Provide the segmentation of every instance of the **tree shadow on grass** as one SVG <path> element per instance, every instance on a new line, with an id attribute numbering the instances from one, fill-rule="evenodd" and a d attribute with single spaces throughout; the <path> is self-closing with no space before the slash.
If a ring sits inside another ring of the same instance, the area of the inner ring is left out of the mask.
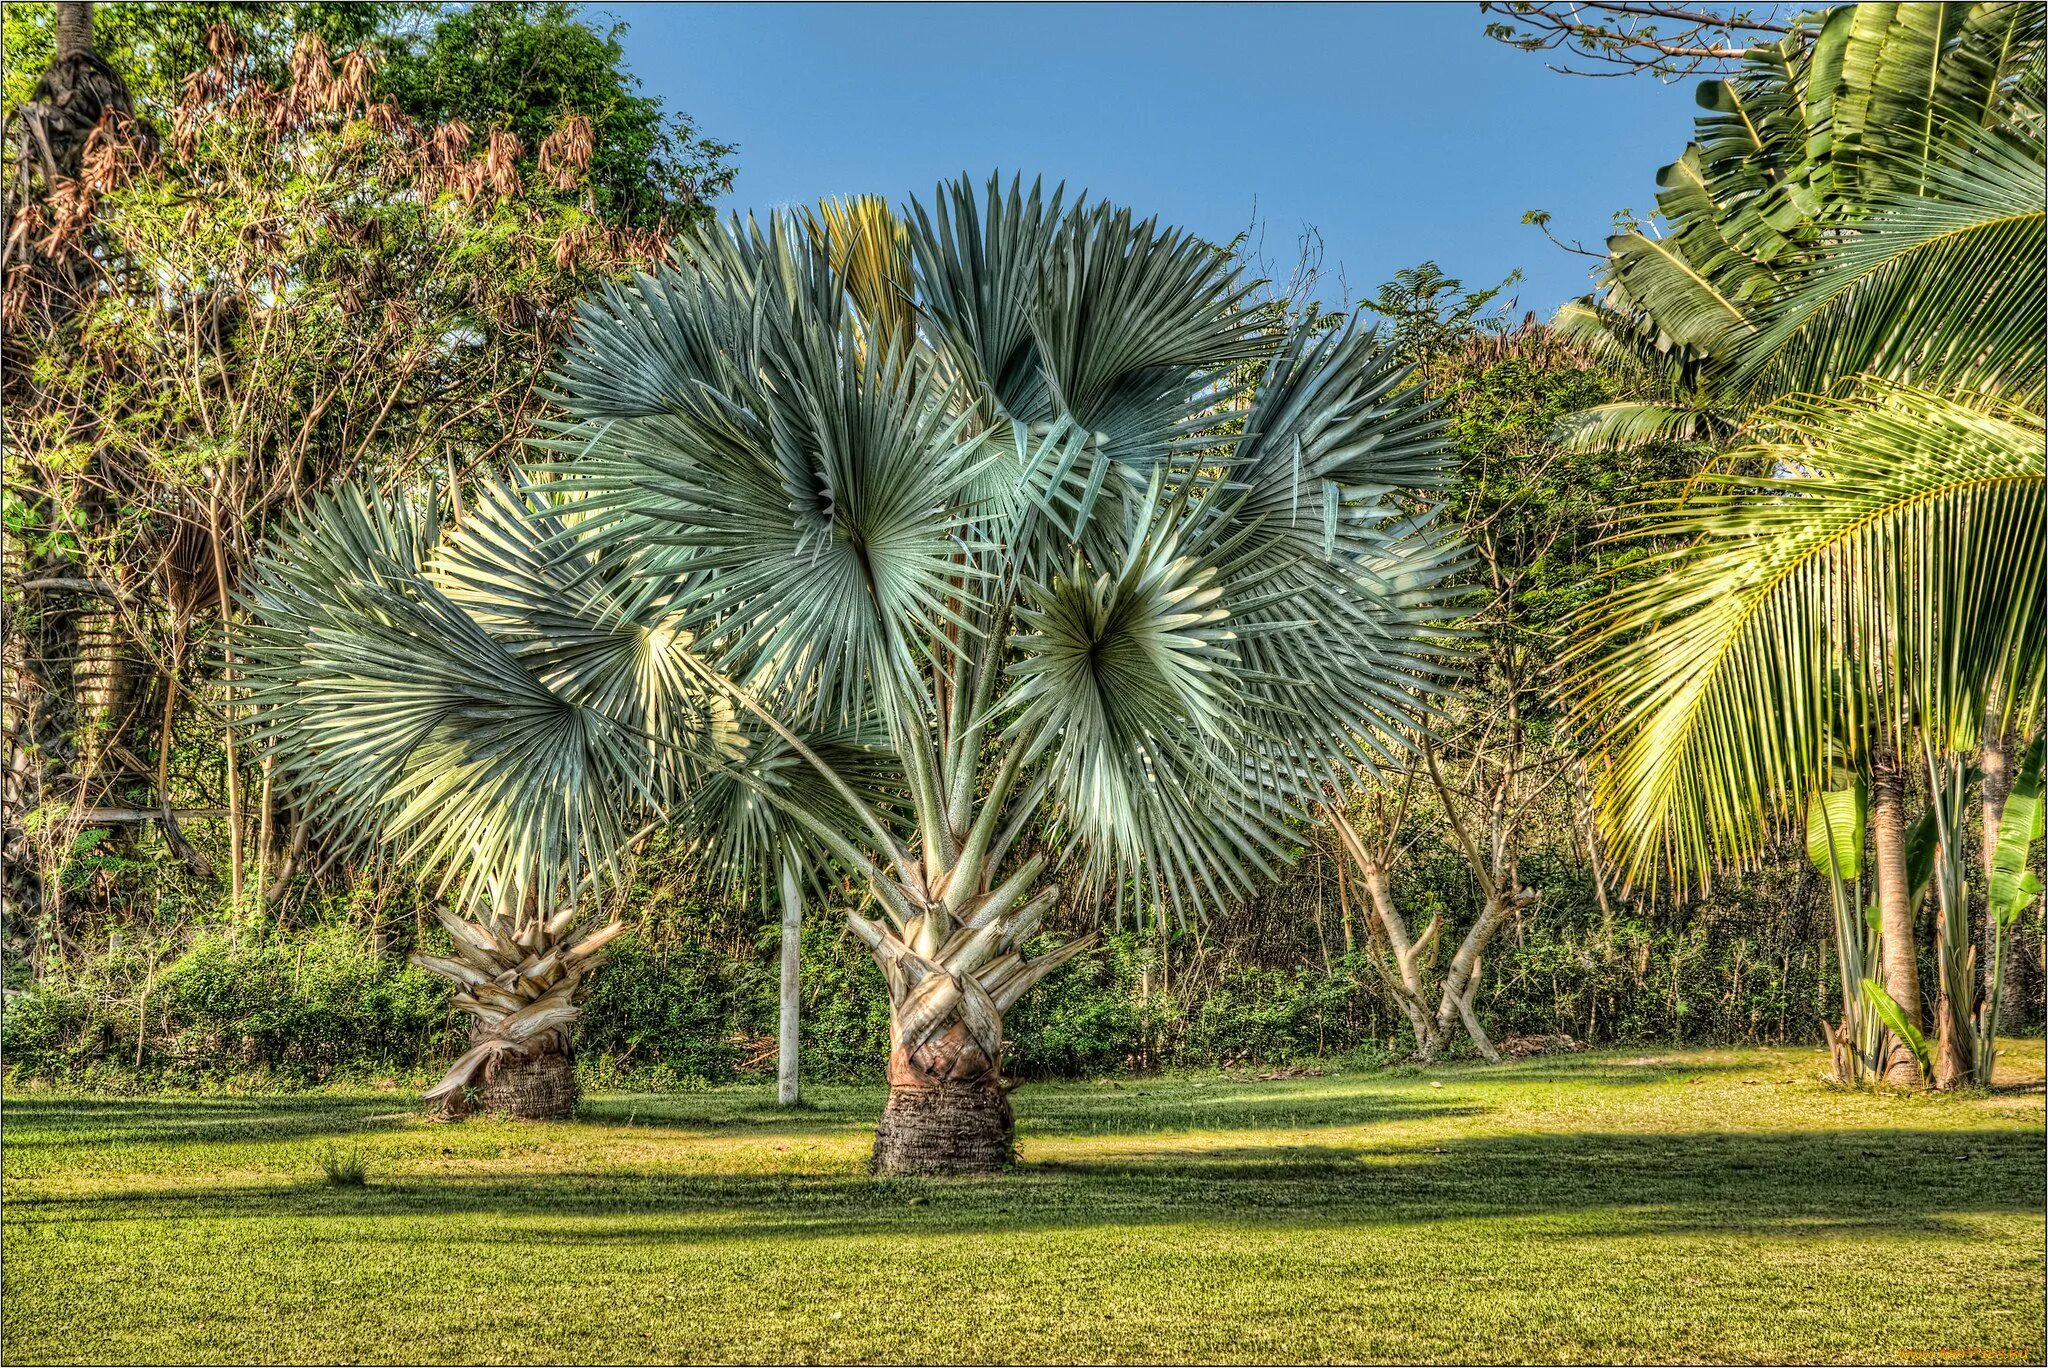
<path id="1" fill-rule="evenodd" d="M 1856 1233 L 1955 1235 L 1975 1215 L 2038 1213 L 2043 1202 L 2039 1131 L 2019 1127 L 1992 1130 L 1506 1135 L 1430 1144 L 1307 1144 L 1168 1149 L 1026 1165 L 1007 1175 L 939 1181 L 871 1177 L 845 1170 L 686 1174 L 623 1171 L 398 1177 L 349 1190 L 306 1184 L 17 1197 L 9 1202 L 9 1223 L 342 1220 L 351 1240 L 409 1242 L 424 1232 L 490 1254 L 500 1245 L 545 1246 L 1021 1234 L 1111 1226 L 1135 1229 L 1179 1224 L 1317 1230 L 1507 1218 L 1563 1221 L 1558 1233 L 1581 1237 L 1707 1233 L 1821 1238 Z"/>
<path id="2" fill-rule="evenodd" d="M 420 1116 L 417 1101 L 405 1093 L 369 1096 L 310 1095 L 245 1097 L 53 1098 L 27 1097 L 5 1101 L 6 1145 L 23 1151 L 85 1145 L 118 1144 L 166 1145 L 332 1138 L 399 1129 Z"/>

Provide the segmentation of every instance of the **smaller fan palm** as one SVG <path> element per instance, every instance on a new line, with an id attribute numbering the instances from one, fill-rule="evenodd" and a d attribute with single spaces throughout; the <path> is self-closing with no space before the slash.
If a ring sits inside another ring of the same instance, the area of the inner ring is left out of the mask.
<path id="1" fill-rule="evenodd" d="M 674 799 L 687 777 L 690 746 L 706 757 L 737 744 L 729 712 L 697 686 L 671 612 L 650 584 L 633 582 L 561 550 L 574 531 L 513 484 L 490 486 L 457 525 L 441 523 L 431 499 L 377 503 L 350 489 L 312 501 L 262 558 L 250 602 L 255 624 L 239 649 L 281 785 L 298 809 L 340 841 L 394 845 L 400 862 L 437 873 L 470 915 L 439 909 L 451 953 L 416 953 L 414 962 L 454 984 L 454 1005 L 471 1017 L 471 1045 L 425 1099 L 448 1115 L 478 1107 L 528 1117 L 564 1115 L 576 1102 L 571 1033 L 588 973 L 625 924 L 586 915 L 630 836 L 628 822 Z"/>

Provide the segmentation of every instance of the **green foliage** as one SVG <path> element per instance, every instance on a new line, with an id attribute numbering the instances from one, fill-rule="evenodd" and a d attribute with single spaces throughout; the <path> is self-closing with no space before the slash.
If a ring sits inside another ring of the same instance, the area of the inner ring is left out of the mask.
<path id="1" fill-rule="evenodd" d="M 1854 882 L 1861 877 L 1865 842 L 1867 799 L 1864 786 L 1860 781 L 1850 786 L 1832 790 L 1817 789 L 1809 796 L 1806 820 L 1806 849 L 1809 860 L 1817 871 L 1832 878 Z"/>
<path id="2" fill-rule="evenodd" d="M 1389 323 L 1389 347 L 1405 362 L 1427 366 L 1433 359 L 1477 334 L 1501 334 L 1509 327 L 1507 312 L 1515 302 L 1512 297 L 1496 307 L 1495 301 L 1522 278 L 1519 269 L 1489 288 L 1467 291 L 1461 279 L 1446 276 L 1433 259 L 1399 271 L 1361 307 Z"/>
<path id="3" fill-rule="evenodd" d="M 414 28 L 441 6 L 423 3 L 355 3 L 351 0 L 282 0 L 258 5 L 220 0 L 171 0 L 160 3 L 101 3 L 94 6 L 94 47 L 126 81 L 138 112 L 167 129 L 185 78 L 208 64 L 207 33 L 215 25 L 226 25 L 245 49 L 252 72 L 274 85 L 284 84 L 293 47 L 303 35 L 316 35 L 337 54 Z M 9 112 L 27 99 L 55 53 L 54 5 L 44 0 L 9 1 L 4 29 L 5 105 Z"/>
<path id="4" fill-rule="evenodd" d="M 450 6 L 419 42 L 398 45 L 380 76 L 381 85 L 412 118 L 436 123 L 459 119 L 478 129 L 507 128 L 531 151 L 553 132 L 565 110 L 581 112 L 592 120 L 596 145 L 589 171 L 596 210 L 605 219 L 649 228 L 664 223 L 676 228 L 710 214 L 710 202 L 730 187 L 736 172 L 730 161 L 733 146 L 700 137 L 688 116 L 665 111 L 659 100 L 638 92 L 639 80 L 628 71 L 621 41 L 628 25 L 584 17 L 577 5 L 549 2 Z"/>
<path id="5" fill-rule="evenodd" d="M 1847 745 L 1855 757 L 1886 747 L 1911 755 L 1921 732 L 1946 753 L 1973 747 L 1981 724 L 2028 733 L 2040 715 L 2044 661 L 2042 427 L 2038 412 L 1868 382 L 1845 397 L 1784 401 L 1754 445 L 1647 514 L 1636 534 L 1672 543 L 1648 560 L 1655 573 L 1616 591 L 1584 625 L 1570 689 L 1575 726 L 1605 757 L 1594 795 L 1618 863 L 1631 880 L 1696 880 L 1712 867 L 1750 860 L 1776 824 L 1795 817 Z"/>
<path id="6" fill-rule="evenodd" d="M 774 964 L 728 943 L 733 928 L 707 916 L 686 926 L 671 925 L 659 948 L 632 932 L 614 942 L 605 962 L 594 972 L 583 1009 L 578 1045 L 585 1054 L 602 1059 L 608 1072 L 639 1079 L 642 1085 L 734 1078 L 749 1041 L 758 1033 L 765 1009 L 772 1014 L 775 989 Z"/>
<path id="7" fill-rule="evenodd" d="M 1447 418 L 1445 436 L 1457 460 L 1442 505 L 1484 551 L 1470 577 L 1487 598 L 1466 626 L 1481 636 L 1480 677 L 1468 686 L 1484 700 L 1509 682 L 1497 676 L 1502 669 L 1543 677 L 1564 648 L 1572 618 L 1611 585 L 1641 575 L 1644 549 L 1611 540 L 1645 490 L 1691 476 L 1704 458 L 1700 447 L 1674 442 L 1645 443 L 1622 449 L 1586 449 L 1557 442 L 1558 428 L 1570 415 L 1625 394 L 1624 381 L 1583 349 L 1551 330 L 1527 325 L 1508 333 L 1466 331 L 1459 345 L 1439 351 L 1431 362 L 1427 388 Z M 1539 689 L 1526 700 L 1528 710 L 1547 712 L 1551 699 Z"/>
<path id="8" fill-rule="evenodd" d="M 71 976 L 49 978 L 7 996 L 4 1046 L 10 1073 L 44 1077 L 81 1077 L 94 1070 L 176 1082 L 252 1075 L 297 1084 L 417 1069 L 454 1044 L 444 984 L 378 950 L 365 935 L 346 926 L 330 925 L 298 936 L 244 937 L 209 931 L 159 966 L 134 947 L 107 952 Z"/>
<path id="9" fill-rule="evenodd" d="M 591 211 L 608 222 L 647 228 L 705 217 L 736 176 L 731 145 L 700 136 L 691 119 L 641 92 L 620 43 L 628 24 L 561 1 L 468 5 L 428 3 L 288 3 L 126 3 L 95 6 L 95 46 L 127 83 L 138 110 L 164 133 L 172 127 L 186 78 L 209 65 L 208 31 L 223 25 L 244 50 L 244 70 L 278 88 L 288 84 L 292 53 L 301 39 L 316 38 L 335 56 L 363 47 L 379 56 L 371 93 L 424 125 L 460 121 L 479 134 L 507 129 L 523 143 L 522 169 L 530 178 L 543 175 L 535 154 L 567 112 L 589 117 L 595 142 L 590 171 Z M 5 31 L 5 106 L 10 111 L 25 101 L 54 54 L 53 4 L 9 3 Z"/>
<path id="10" fill-rule="evenodd" d="M 1988 885 L 1989 905 L 2002 929 L 2010 926 L 2040 898 L 2044 885 L 2034 867 L 2034 848 L 2042 840 L 2045 828 L 2043 762 L 2044 738 L 2038 735 L 2027 751 L 2007 797 L 2002 814 Z"/>

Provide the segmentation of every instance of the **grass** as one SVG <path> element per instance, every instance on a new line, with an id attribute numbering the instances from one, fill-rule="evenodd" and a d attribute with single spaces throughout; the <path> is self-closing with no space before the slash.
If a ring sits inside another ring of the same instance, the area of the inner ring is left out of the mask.
<path id="1" fill-rule="evenodd" d="M 1804 1049 L 1599 1055 L 1259 1082 L 1215 1075 L 1030 1086 L 1016 1094 L 1024 1168 L 996 1179 L 874 1179 L 861 1171 L 879 1091 L 817 1088 L 808 1110 L 778 1112 L 762 1087 L 592 1099 L 574 1123 L 429 1125 L 396 1094 L 131 1099 L 14 1093 L 4 1105 L 4 1359 L 8 1362 L 351 1361 L 1750 1361 L 2041 1362 L 2044 1240 L 2042 1046 L 2013 1041 L 2004 1060 L 2014 1082 L 1989 1095 L 1934 1097 L 1832 1090 L 1817 1081 L 1822 1056 Z M 330 1186 L 322 1163 L 339 1146 L 361 1153 L 367 1183 Z"/>
<path id="2" fill-rule="evenodd" d="M 331 1149 L 321 1157 L 322 1178 L 331 1186 L 342 1187 L 361 1187 L 367 1184 L 367 1159 L 359 1148 Z"/>

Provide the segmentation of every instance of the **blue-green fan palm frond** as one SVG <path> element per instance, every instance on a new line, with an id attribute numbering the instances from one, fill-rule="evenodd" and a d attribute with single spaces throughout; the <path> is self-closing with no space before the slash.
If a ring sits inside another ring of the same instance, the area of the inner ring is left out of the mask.
<path id="1" fill-rule="evenodd" d="M 260 563 L 250 601 L 254 623 L 239 649 L 263 735 L 273 742 L 280 784 L 298 808 L 344 837 L 392 843 L 406 861 L 460 883 L 465 901 L 487 893 L 524 916 L 570 900 L 621 851 L 633 822 L 658 802 L 691 744 L 713 765 L 735 742 L 728 711 L 682 663 L 687 639 L 672 632 L 669 612 L 641 587 L 607 588 L 537 549 L 556 528 L 554 515 L 509 484 L 494 487 L 459 527 L 433 518 L 424 499 L 407 519 L 349 489 L 318 497 L 293 519 Z"/>

